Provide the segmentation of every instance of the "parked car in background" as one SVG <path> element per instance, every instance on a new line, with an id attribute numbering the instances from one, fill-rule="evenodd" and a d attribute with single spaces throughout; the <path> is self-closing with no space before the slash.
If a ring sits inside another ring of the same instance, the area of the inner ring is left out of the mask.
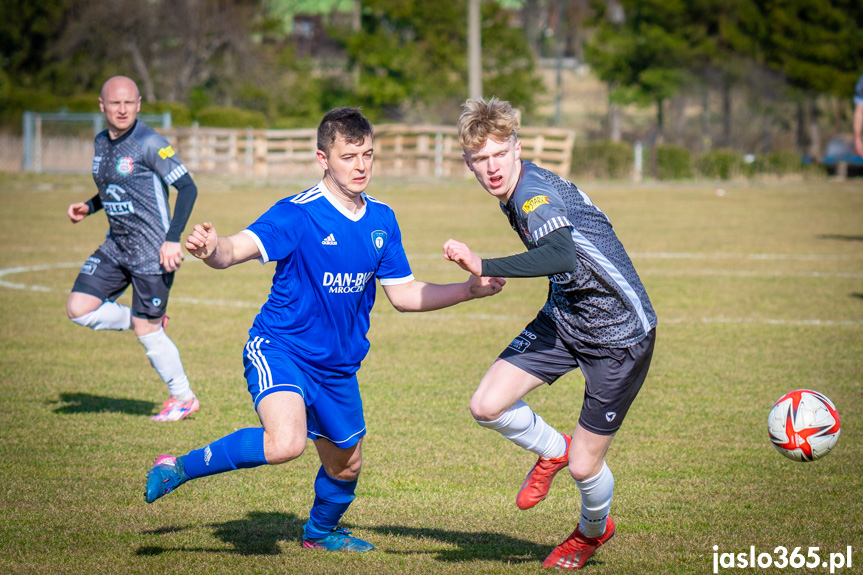
<path id="1" fill-rule="evenodd" d="M 841 135 L 833 138 L 827 143 L 821 164 L 826 168 L 828 175 L 844 175 L 849 177 L 858 176 L 863 176 L 863 157 L 857 156 L 854 150 L 853 137 L 850 135 Z"/>

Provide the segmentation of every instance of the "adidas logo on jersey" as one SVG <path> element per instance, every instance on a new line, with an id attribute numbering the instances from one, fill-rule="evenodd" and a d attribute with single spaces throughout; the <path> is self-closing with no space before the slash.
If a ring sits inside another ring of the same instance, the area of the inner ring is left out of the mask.
<path id="1" fill-rule="evenodd" d="M 331 234 L 321 241 L 322 245 L 338 245 L 336 240 L 335 239 L 333 234 Z"/>

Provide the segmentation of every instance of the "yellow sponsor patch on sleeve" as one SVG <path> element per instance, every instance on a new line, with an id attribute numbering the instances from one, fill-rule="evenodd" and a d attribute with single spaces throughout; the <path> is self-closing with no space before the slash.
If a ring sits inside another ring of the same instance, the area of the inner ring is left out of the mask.
<path id="1" fill-rule="evenodd" d="M 175 154 L 173 149 L 170 145 L 166 147 L 159 150 L 158 154 L 163 160 L 174 156 Z"/>
<path id="2" fill-rule="evenodd" d="M 525 213 L 528 213 L 536 209 L 541 205 L 550 203 L 547 196 L 535 196 L 523 204 L 522 208 Z"/>

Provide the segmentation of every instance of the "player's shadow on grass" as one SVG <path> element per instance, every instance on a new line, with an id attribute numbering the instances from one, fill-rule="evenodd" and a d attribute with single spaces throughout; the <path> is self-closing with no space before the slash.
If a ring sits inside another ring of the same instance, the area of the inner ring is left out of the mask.
<path id="1" fill-rule="evenodd" d="M 103 413 L 123 413 L 133 415 L 148 415 L 152 413 L 155 406 L 154 402 L 140 400 L 116 398 L 94 395 L 86 393 L 61 393 L 58 400 L 50 403 L 56 406 L 53 411 L 58 414 Z"/>
<path id="2" fill-rule="evenodd" d="M 366 528 L 381 534 L 427 541 L 432 540 L 454 548 L 443 549 L 408 551 L 383 551 L 395 554 L 428 554 L 443 562 L 460 563 L 471 561 L 494 561 L 506 563 L 530 563 L 541 562 L 551 550 L 550 546 L 491 532 L 470 532 L 424 528 L 414 528 L 399 526 L 381 526 Z M 246 556 L 267 555 L 277 555 L 281 553 L 280 542 L 289 542 L 296 545 L 300 544 L 304 520 L 293 514 L 277 512 L 251 512 L 245 518 L 204 526 L 213 530 L 213 535 L 231 546 L 230 548 L 199 548 L 167 545 L 152 545 L 139 547 L 134 553 L 138 556 L 157 556 L 164 553 L 180 551 L 185 552 L 230 553 Z M 168 536 L 191 529 L 198 529 L 199 526 L 174 526 L 144 531 L 145 536 Z"/>
<path id="3" fill-rule="evenodd" d="M 863 241 L 863 235 L 856 235 L 834 234 L 823 234 L 816 236 L 819 239 L 835 240 L 850 241 Z"/>
<path id="4" fill-rule="evenodd" d="M 433 554 L 438 561 L 460 563 L 470 561 L 496 561 L 506 563 L 529 563 L 542 562 L 551 551 L 552 547 L 498 533 L 486 532 L 471 532 L 424 528 L 415 528 L 400 526 L 381 526 L 369 528 L 374 531 L 391 536 L 413 538 L 419 540 L 435 540 L 455 548 L 430 551 L 395 552 L 391 553 L 419 554 L 426 553 Z"/>
<path id="5" fill-rule="evenodd" d="M 245 518 L 206 526 L 213 530 L 213 535 L 233 547 L 229 549 L 217 549 L 178 547 L 148 546 L 141 547 L 136 550 L 137 556 L 153 556 L 175 551 L 225 553 L 233 553 L 246 556 L 265 555 L 276 555 L 282 553 L 278 542 L 291 541 L 299 545 L 304 521 L 295 515 L 277 512 L 251 512 Z M 197 527 L 171 526 L 155 530 L 144 531 L 144 535 L 169 535 Z"/>

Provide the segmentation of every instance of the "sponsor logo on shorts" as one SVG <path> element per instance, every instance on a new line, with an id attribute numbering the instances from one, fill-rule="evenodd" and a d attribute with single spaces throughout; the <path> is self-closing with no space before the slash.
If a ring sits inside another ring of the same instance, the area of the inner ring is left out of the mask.
<path id="1" fill-rule="evenodd" d="M 523 204 L 522 209 L 526 214 L 536 209 L 540 206 L 549 203 L 548 196 L 535 196 Z"/>
<path id="2" fill-rule="evenodd" d="M 128 175 L 133 171 L 133 159 L 130 157 L 122 157 L 118 159 L 116 167 L 116 171 L 121 174 Z"/>
<path id="3" fill-rule="evenodd" d="M 508 347 L 519 353 L 523 353 L 530 345 L 531 342 L 519 336 L 517 337 L 510 343 Z"/>
<path id="4" fill-rule="evenodd" d="M 97 174 L 99 169 L 102 157 L 100 156 L 94 156 L 93 160 L 92 169 L 92 173 Z"/>
<path id="5" fill-rule="evenodd" d="M 97 267 L 101 260 L 98 258 L 91 256 L 86 261 L 83 265 L 81 269 L 80 273 L 92 276 L 95 272 Z"/>
<path id="6" fill-rule="evenodd" d="M 207 465 L 208 466 L 210 461 L 212 457 L 212 452 L 210 447 L 209 445 L 205 447 L 204 452 L 204 459 L 205 465 Z"/>
<path id="7" fill-rule="evenodd" d="M 533 333 L 526 329 L 522 331 L 521 335 L 531 340 L 536 340 L 537 336 Z"/>
<path id="8" fill-rule="evenodd" d="M 371 233 L 373 245 L 379 254 L 385 244 L 387 236 L 386 231 L 378 230 Z"/>
<path id="9" fill-rule="evenodd" d="M 156 307 L 158 307 L 161 305 L 162 301 L 160 298 L 157 297 L 152 299 L 152 305 Z"/>
<path id="10" fill-rule="evenodd" d="M 158 149 L 158 154 L 162 160 L 175 156 L 175 153 L 173 149 L 170 145 L 159 150 Z"/>
<path id="11" fill-rule="evenodd" d="M 616 412 L 608 412 L 604 415 L 608 423 L 612 422 L 616 417 Z"/>
<path id="12" fill-rule="evenodd" d="M 328 288 L 328 292 L 336 294 L 359 293 L 364 291 L 369 280 L 373 278 L 374 272 L 340 273 L 325 272 L 323 277 L 322 284 L 323 288 Z"/>

